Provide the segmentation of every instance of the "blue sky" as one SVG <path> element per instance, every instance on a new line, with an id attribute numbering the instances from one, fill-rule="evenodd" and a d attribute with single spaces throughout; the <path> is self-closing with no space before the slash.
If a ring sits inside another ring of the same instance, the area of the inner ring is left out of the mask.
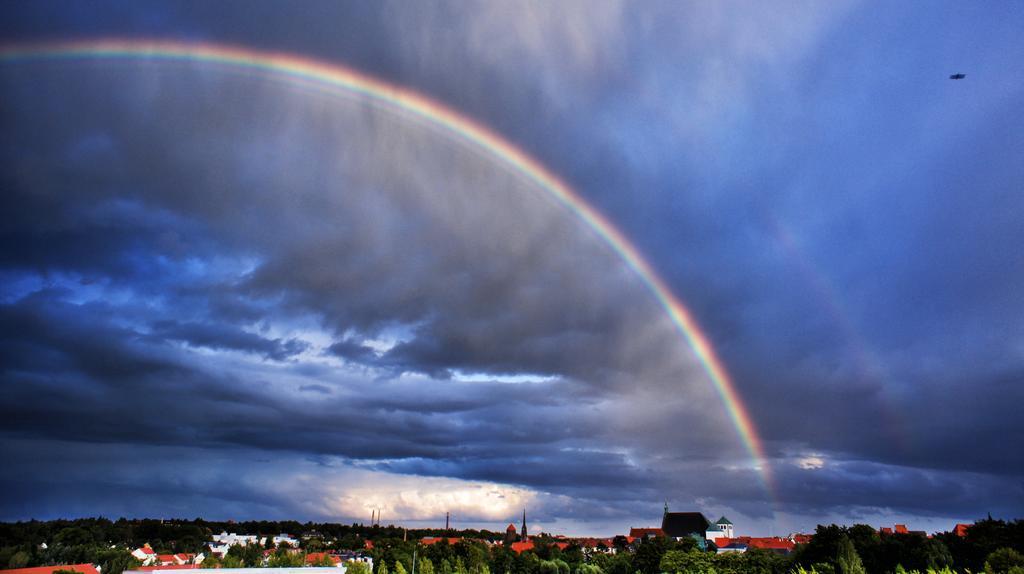
<path id="1" fill-rule="evenodd" d="M 0 408 L 2 519 L 105 515 L 363 520 L 372 508 L 410 524 L 438 524 L 448 510 L 463 524 L 504 524 L 526 507 L 540 527 L 571 533 L 610 534 L 657 522 L 662 505 L 728 515 L 746 534 L 808 530 L 821 521 L 902 522 L 929 531 L 984 516 L 1020 517 L 1024 508 L 1024 426 L 1018 412 L 1024 393 L 1024 235 L 1021 5 L 1013 3 L 575 3 L 276 3 L 6 3 L 0 9 L 3 42 L 117 37 L 173 39 L 281 51 L 342 64 L 433 98 L 494 129 L 559 175 L 625 233 L 693 313 L 732 375 L 765 444 L 776 487 L 767 493 L 699 362 L 638 278 L 574 216 L 492 158 L 391 111 L 200 63 L 179 65 L 149 61 L 0 62 L 2 199 L 0 226 Z"/>

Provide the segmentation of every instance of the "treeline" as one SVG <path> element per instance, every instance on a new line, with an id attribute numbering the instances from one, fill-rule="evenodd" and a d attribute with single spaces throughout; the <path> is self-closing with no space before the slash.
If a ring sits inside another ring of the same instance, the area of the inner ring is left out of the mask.
<path id="1" fill-rule="evenodd" d="M 987 519 L 976 522 L 963 537 L 951 532 L 939 533 L 931 537 L 913 533 L 880 535 L 873 527 L 867 525 L 841 526 L 819 526 L 809 544 L 799 545 L 791 556 L 794 568 L 812 569 L 819 574 L 880 573 L 943 571 L 1005 573 L 1015 566 L 1023 568 L 1011 574 L 1024 574 L 1024 558 L 1017 564 L 1016 560 L 1024 551 L 1024 520 L 1007 521 Z M 1001 552 L 992 564 L 993 553 Z"/>
<path id="2" fill-rule="evenodd" d="M 214 533 L 228 532 L 246 535 L 271 536 L 285 533 L 298 538 L 302 549 L 309 552 L 359 550 L 364 548 L 366 540 L 405 538 L 412 540 L 444 534 L 443 529 L 427 529 L 407 530 L 392 526 L 385 527 L 354 524 L 321 523 L 289 521 L 253 521 L 237 522 L 173 519 L 128 519 L 85 518 L 71 520 L 0 522 L 0 569 L 83 563 L 100 564 L 103 574 L 117 574 L 140 565 L 129 552 L 148 543 L 159 554 L 204 552 Z M 486 539 L 498 538 L 498 534 L 489 531 L 465 530 L 458 535 Z M 280 558 L 281 565 L 290 565 L 294 558 Z M 238 558 L 238 550 L 232 552 L 232 560 Z M 246 563 L 257 565 L 251 557 Z"/>
<path id="3" fill-rule="evenodd" d="M 436 536 L 451 535 L 442 529 L 408 529 L 392 526 L 284 521 L 245 521 L 241 522 L 213 521 L 197 518 L 193 520 L 177 519 L 119 519 L 115 521 L 104 518 L 85 518 L 72 520 L 0 522 L 0 546 L 6 546 L 51 544 L 61 535 L 63 540 L 79 544 L 91 543 L 124 545 L 136 548 L 148 542 L 157 551 L 163 553 L 198 552 L 211 540 L 211 536 L 222 532 L 264 536 L 285 533 L 296 537 L 336 542 L 344 539 L 361 547 L 362 541 L 368 539 Z M 505 534 L 472 529 L 459 531 L 458 536 L 482 539 L 498 539 Z"/>
<path id="4" fill-rule="evenodd" d="M 300 539 L 301 554 L 279 549 L 264 560 L 262 547 L 234 547 L 219 565 L 236 567 L 301 565 L 306 552 L 362 550 L 371 539 L 374 547 L 365 552 L 374 558 L 375 574 L 419 574 L 805 574 L 902 574 L 916 571 L 1003 574 L 1024 574 L 1024 521 L 981 520 L 971 527 L 964 538 L 949 532 L 929 537 L 917 534 L 879 534 L 872 526 L 819 526 L 810 543 L 797 546 L 794 553 L 785 556 L 753 548 L 744 553 L 717 554 L 700 550 L 693 540 L 648 539 L 627 550 L 624 538 L 616 538 L 617 553 L 586 552 L 576 544 L 560 550 L 554 538 L 533 537 L 534 549 L 518 555 L 502 544 L 490 546 L 479 540 L 500 540 L 504 533 L 470 530 L 453 532 L 436 529 L 405 530 L 397 527 L 261 521 L 234 523 L 198 520 L 107 520 L 102 518 L 40 522 L 0 523 L 0 566 L 7 568 L 89 562 L 102 565 L 104 574 L 115 574 L 138 565 L 128 552 L 148 542 L 158 553 L 201 552 L 213 533 L 227 532 L 265 536 L 286 533 Z M 441 542 L 426 546 L 416 543 L 424 536 L 451 536 L 465 539 L 454 545 Z M 355 565 L 349 574 L 372 574 Z"/>

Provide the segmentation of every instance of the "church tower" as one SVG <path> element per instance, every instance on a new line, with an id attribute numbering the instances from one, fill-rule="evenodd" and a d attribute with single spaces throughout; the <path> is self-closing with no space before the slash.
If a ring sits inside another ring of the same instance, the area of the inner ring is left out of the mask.
<path id="1" fill-rule="evenodd" d="M 524 508 L 523 515 L 523 520 L 521 532 L 521 541 L 529 541 L 528 535 L 527 528 L 526 516 L 526 512 Z"/>

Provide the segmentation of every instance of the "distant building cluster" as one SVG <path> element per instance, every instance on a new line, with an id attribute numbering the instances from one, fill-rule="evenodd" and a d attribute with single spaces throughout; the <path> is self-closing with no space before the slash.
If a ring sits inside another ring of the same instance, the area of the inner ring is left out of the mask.
<path id="1" fill-rule="evenodd" d="M 740 553 L 752 548 L 762 549 L 782 554 L 788 554 L 794 550 L 797 544 L 809 542 L 811 535 L 794 533 L 787 537 L 763 537 L 737 536 L 734 524 L 724 515 L 712 524 L 701 512 L 669 512 L 666 504 L 661 528 L 650 527 L 632 528 L 628 537 L 631 544 L 634 539 L 640 539 L 660 536 L 679 540 L 690 538 L 702 549 L 715 551 L 719 553 Z"/>
<path id="2" fill-rule="evenodd" d="M 794 533 L 784 537 L 755 537 L 738 534 L 732 521 L 723 516 L 711 523 L 702 512 L 669 512 L 667 504 L 659 527 L 632 527 L 628 534 L 607 538 L 554 536 L 542 533 L 538 536 L 530 536 L 525 511 L 519 528 L 513 523 L 508 524 L 503 537 L 496 536 L 491 539 L 473 539 L 456 536 L 424 537 L 417 541 L 420 546 L 455 545 L 465 541 L 479 542 L 489 546 L 501 545 L 518 554 L 533 550 L 540 544 L 565 550 L 575 546 L 588 556 L 600 553 L 636 552 L 645 541 L 657 538 L 692 541 L 697 548 L 718 553 L 741 553 L 754 549 L 783 554 L 792 553 L 797 545 L 810 543 L 813 534 Z M 249 563 L 243 574 L 345 574 L 349 564 L 356 562 L 366 564 L 369 572 L 374 572 L 373 560 L 366 552 L 374 549 L 374 542 L 366 538 L 363 551 L 303 552 L 303 540 L 284 534 L 273 536 L 242 535 L 223 532 L 212 536 L 205 552 L 193 553 L 160 554 L 147 543 L 129 553 L 142 565 L 124 574 L 157 574 L 167 571 L 200 568 L 204 561 L 225 558 L 232 547 L 246 548 L 246 552 L 256 552 L 255 568 Z M 79 574 L 103 574 L 98 566 L 90 563 L 3 570 L 3 574 L 55 574 L 57 570 L 69 571 Z M 905 524 L 879 527 L 879 536 L 929 536 L 926 532 L 909 530 Z M 287 566 L 271 568 L 274 556 L 293 556 L 296 560 Z M 956 524 L 953 529 L 955 536 L 966 537 L 972 524 Z M 321 535 L 308 533 L 302 537 L 306 542 Z M 219 568 L 226 573 L 236 570 L 231 568 Z M 451 530 L 446 520 L 445 531 Z"/>
<path id="3" fill-rule="evenodd" d="M 225 555 L 230 547 L 235 545 L 246 546 L 253 544 L 264 546 L 266 545 L 267 538 L 271 538 L 274 546 L 278 547 L 282 544 L 286 544 L 293 548 L 298 548 L 300 543 L 299 540 L 285 534 L 269 537 L 261 537 L 254 535 L 240 535 L 233 533 L 224 532 L 212 536 L 212 541 L 209 546 L 211 553 L 221 557 Z"/>
<path id="4" fill-rule="evenodd" d="M 271 536 L 241 535 L 233 533 L 222 532 L 211 537 L 211 541 L 207 545 L 209 555 L 221 559 L 226 556 L 231 547 L 267 546 L 269 541 L 272 548 L 262 549 L 263 563 L 267 565 L 272 555 L 277 551 L 283 550 L 292 554 L 304 554 L 300 547 L 300 540 L 286 534 Z M 200 568 L 206 557 L 205 553 L 191 554 L 158 554 L 148 543 L 130 552 L 142 565 L 135 570 L 127 571 L 151 574 L 158 574 L 165 571 L 193 569 Z M 305 553 L 303 561 L 306 565 L 302 569 L 305 574 L 312 574 L 316 570 L 336 568 L 341 570 L 338 574 L 344 574 L 347 564 L 351 562 L 363 562 L 373 572 L 373 559 L 362 552 L 340 551 L 338 552 L 315 552 Z M 282 574 L 289 568 L 272 568 L 276 574 Z M 246 568 L 246 574 L 257 574 L 253 568 Z M 372 549 L 372 544 L 368 540 L 367 549 Z M 82 574 L 95 574 L 92 572 L 82 572 Z M 29 574 L 48 574 L 43 572 Z"/>
<path id="5" fill-rule="evenodd" d="M 142 563 L 141 571 L 149 571 L 157 569 L 167 570 L 174 569 L 185 569 L 198 568 L 205 558 L 204 553 L 194 554 L 189 553 L 167 554 L 158 554 L 147 544 L 142 547 L 132 551 L 131 555 Z"/>

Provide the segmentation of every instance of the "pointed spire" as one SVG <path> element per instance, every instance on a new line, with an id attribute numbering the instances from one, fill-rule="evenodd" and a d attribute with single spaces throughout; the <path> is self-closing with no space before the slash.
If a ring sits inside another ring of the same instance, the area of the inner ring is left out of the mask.
<path id="1" fill-rule="evenodd" d="M 528 541 L 527 525 L 526 518 L 526 511 L 524 507 L 523 514 L 523 520 L 521 534 L 521 541 Z"/>

